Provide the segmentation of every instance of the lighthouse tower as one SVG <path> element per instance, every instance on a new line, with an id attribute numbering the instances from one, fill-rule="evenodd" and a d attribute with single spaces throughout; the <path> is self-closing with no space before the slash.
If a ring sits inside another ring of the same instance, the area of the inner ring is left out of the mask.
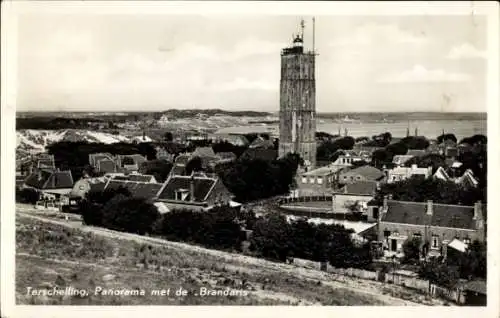
<path id="1" fill-rule="evenodd" d="M 306 51 L 304 48 L 304 20 L 301 21 L 301 33 L 293 37 L 293 41 L 291 46 L 282 50 L 281 55 L 280 105 L 279 142 L 279 156 L 282 157 L 289 153 L 296 153 L 300 155 L 309 171 L 316 166 L 316 149 L 317 147 L 315 138 L 316 126 L 315 118 L 316 112 L 315 57 L 316 55 L 314 47 L 314 18 L 313 21 L 313 46 L 312 50 Z"/>

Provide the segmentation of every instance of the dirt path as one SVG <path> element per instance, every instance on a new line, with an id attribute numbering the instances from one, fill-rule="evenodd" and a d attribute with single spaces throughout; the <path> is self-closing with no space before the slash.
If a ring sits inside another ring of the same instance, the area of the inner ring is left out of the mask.
<path id="1" fill-rule="evenodd" d="M 341 281 L 337 281 L 335 276 L 324 272 L 302 268 L 287 264 L 273 262 L 248 256 L 226 252 L 208 249 L 183 243 L 169 241 L 162 239 L 143 236 L 129 233 L 121 232 L 95 227 L 82 225 L 80 221 L 69 221 L 53 219 L 41 216 L 39 212 L 35 215 L 28 213 L 28 209 L 18 209 L 18 216 L 26 217 L 50 223 L 72 228 L 77 228 L 85 232 L 93 233 L 93 234 L 120 240 L 126 240 L 171 248 L 177 250 L 193 252 L 213 256 L 231 264 L 234 270 L 245 270 L 245 265 L 257 266 L 260 270 L 264 270 L 290 274 L 298 278 L 307 280 L 320 281 L 324 284 L 333 288 L 343 288 L 355 292 L 369 295 L 389 305 L 410 306 L 418 306 L 422 304 L 382 294 L 381 289 L 383 284 L 377 282 L 351 278 L 343 277 Z"/>

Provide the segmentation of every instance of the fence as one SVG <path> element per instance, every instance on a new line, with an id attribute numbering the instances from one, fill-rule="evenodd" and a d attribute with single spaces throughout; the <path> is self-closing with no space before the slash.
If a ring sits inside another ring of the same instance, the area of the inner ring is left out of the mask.
<path id="1" fill-rule="evenodd" d="M 344 276 L 362 278 L 360 279 L 374 280 L 374 281 L 378 280 L 379 275 L 378 272 L 369 271 L 360 269 L 352 268 L 346 268 L 348 269 L 340 268 L 336 268 L 329 265 L 325 268 L 328 273 L 333 273 L 335 274 Z"/>
<path id="2" fill-rule="evenodd" d="M 332 202 L 332 196 L 324 195 L 320 195 L 316 196 L 304 196 L 288 198 L 283 198 L 279 200 L 279 204 L 282 205 L 290 203 L 298 203 L 309 202 L 328 201 Z"/>
<path id="3" fill-rule="evenodd" d="M 464 301 L 464 296 L 461 289 L 448 289 L 432 284 L 428 281 L 398 273 L 387 273 L 383 274 L 379 271 L 371 271 L 353 268 L 335 268 L 325 262 L 318 262 L 296 258 L 289 258 L 288 262 L 296 266 L 312 269 L 319 270 L 338 275 L 341 277 L 354 277 L 367 280 L 380 281 L 417 290 L 434 298 L 440 297 L 461 305 Z"/>
<path id="4" fill-rule="evenodd" d="M 430 286 L 430 295 L 433 297 L 438 297 L 446 299 L 461 304 L 459 303 L 464 303 L 464 295 L 461 289 L 459 288 L 453 289 L 449 289 L 445 288 L 432 284 Z"/>
<path id="5" fill-rule="evenodd" d="M 386 283 L 392 283 L 400 286 L 412 288 L 420 291 L 428 294 L 430 285 L 429 281 L 425 280 L 418 279 L 417 277 L 412 277 L 395 273 L 386 273 L 384 279 Z"/>

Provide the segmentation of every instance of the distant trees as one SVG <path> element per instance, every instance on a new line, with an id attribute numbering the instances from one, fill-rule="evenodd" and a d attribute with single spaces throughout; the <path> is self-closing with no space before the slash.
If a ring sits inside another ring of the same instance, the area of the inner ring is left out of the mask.
<path id="1" fill-rule="evenodd" d="M 410 136 L 403 138 L 400 142 L 405 144 L 408 148 L 409 149 L 423 150 L 427 148 L 430 144 L 428 140 L 424 137 L 418 136 Z"/>
<path id="2" fill-rule="evenodd" d="M 213 150 L 216 154 L 222 152 L 230 152 L 234 153 L 237 157 L 241 156 L 248 147 L 240 146 L 233 145 L 233 144 L 226 141 L 220 141 L 222 142 L 217 142 L 212 144 L 211 146 Z"/>
<path id="3" fill-rule="evenodd" d="M 254 228 L 250 242 L 250 249 L 255 252 L 260 256 L 267 258 L 281 261 L 285 261 L 290 252 L 289 240 L 291 235 L 291 226 L 287 221 L 285 216 L 281 214 L 276 214 L 272 213 L 263 218 L 261 218 L 255 222 Z"/>
<path id="4" fill-rule="evenodd" d="M 470 137 L 463 138 L 460 142 L 460 144 L 465 144 L 474 145 L 479 144 L 486 145 L 487 143 L 487 138 L 485 135 L 479 134 L 477 134 Z"/>
<path id="5" fill-rule="evenodd" d="M 437 137 L 437 141 L 439 144 L 442 143 L 447 140 L 454 141 L 452 142 L 457 143 L 457 139 L 455 135 L 451 133 L 447 133 L 449 134 L 443 134 Z"/>
<path id="6" fill-rule="evenodd" d="M 139 173 L 153 175 L 158 182 L 162 182 L 166 181 L 171 170 L 173 165 L 169 162 L 165 160 L 155 160 L 149 161 L 143 163 L 139 169 Z"/>
<path id="7" fill-rule="evenodd" d="M 352 149 L 355 143 L 354 137 L 347 136 L 331 141 L 325 141 L 318 146 L 317 153 L 317 157 L 316 157 L 318 161 L 331 161 L 335 153 L 339 150 L 348 150 Z"/>
<path id="8" fill-rule="evenodd" d="M 418 272 L 420 278 L 425 279 L 434 284 L 444 287 L 449 288 L 453 288 L 458 283 L 459 277 L 459 273 L 458 266 L 449 266 L 443 263 L 436 259 L 432 259 L 431 261 L 421 263 Z"/>
<path id="9" fill-rule="evenodd" d="M 371 140 L 363 144 L 364 146 L 371 147 L 385 147 L 390 144 L 391 140 L 392 142 L 392 137 L 391 133 L 387 132 L 381 134 L 372 136 Z"/>

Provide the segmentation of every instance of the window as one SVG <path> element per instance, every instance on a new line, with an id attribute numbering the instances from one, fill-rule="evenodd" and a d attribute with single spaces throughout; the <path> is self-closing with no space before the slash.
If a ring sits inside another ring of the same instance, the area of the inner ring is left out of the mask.
<path id="1" fill-rule="evenodd" d="M 465 238 L 464 241 L 465 244 L 470 245 L 471 243 L 471 242 L 470 238 Z"/>
<path id="2" fill-rule="evenodd" d="M 379 209 L 378 207 L 374 207 L 373 210 L 373 217 L 374 219 L 378 219 L 379 215 Z"/>
<path id="3" fill-rule="evenodd" d="M 434 248 L 435 249 L 439 247 L 439 237 L 436 235 L 432 235 L 432 243 L 431 248 Z"/>
<path id="4" fill-rule="evenodd" d="M 390 231 L 386 230 L 384 230 L 384 237 L 389 237 L 391 233 Z"/>
<path id="5" fill-rule="evenodd" d="M 307 177 L 302 177 L 302 183 L 305 184 L 307 183 Z"/>
<path id="6" fill-rule="evenodd" d="M 323 182 L 323 177 L 317 177 L 317 182 L 318 184 L 322 184 Z"/>
<path id="7" fill-rule="evenodd" d="M 309 182 L 310 184 L 314 184 L 315 182 L 315 178 L 314 177 L 310 177 Z"/>
<path id="8" fill-rule="evenodd" d="M 413 236 L 414 239 L 421 239 L 422 235 L 419 233 L 414 233 Z"/>

